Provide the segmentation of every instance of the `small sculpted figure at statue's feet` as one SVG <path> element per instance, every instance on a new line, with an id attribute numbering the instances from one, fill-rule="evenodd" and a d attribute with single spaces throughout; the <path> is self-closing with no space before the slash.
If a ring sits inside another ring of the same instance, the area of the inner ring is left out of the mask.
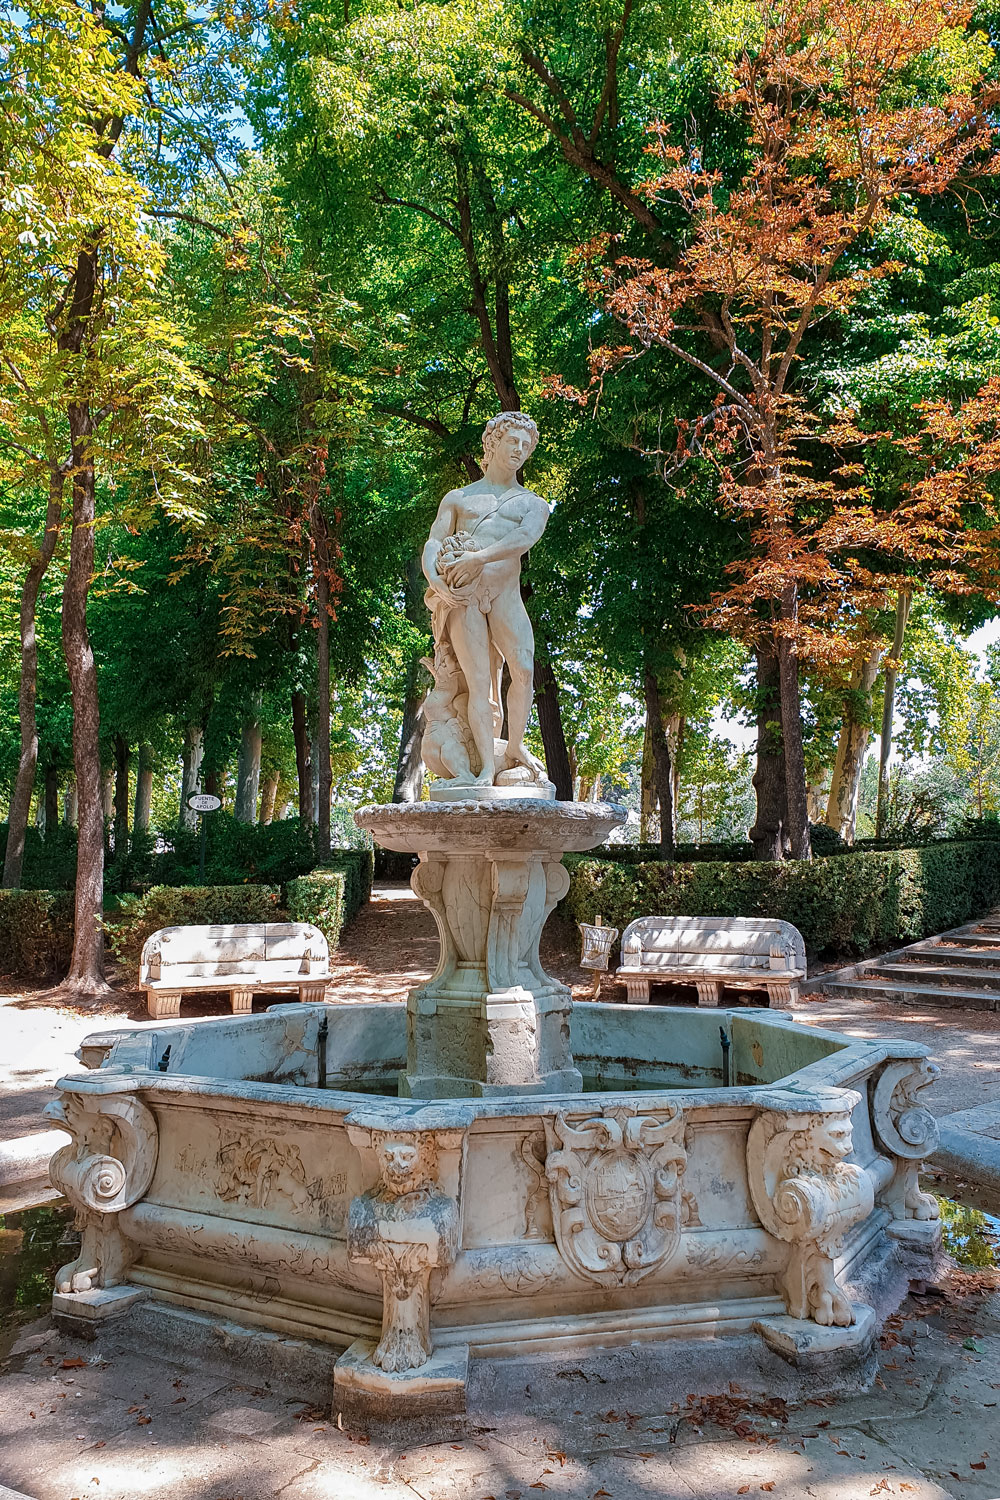
<path id="1" fill-rule="evenodd" d="M 422 557 L 435 645 L 433 667 L 437 690 L 451 695 L 434 699 L 424 717 L 432 726 L 432 770 L 458 785 L 493 786 L 502 775 L 509 784 L 544 780 L 544 766 L 524 745 L 533 697 L 534 645 L 532 628 L 520 591 L 520 559 L 542 536 L 550 513 L 546 502 L 516 479 L 539 439 L 534 421 L 522 412 L 505 412 L 489 421 L 483 434 L 484 476 L 462 488 L 449 491 L 442 501 Z M 509 676 L 506 701 L 507 743 L 496 741 L 497 730 L 504 717 L 501 692 L 504 665 Z M 471 771 L 453 747 L 464 744 Z"/>

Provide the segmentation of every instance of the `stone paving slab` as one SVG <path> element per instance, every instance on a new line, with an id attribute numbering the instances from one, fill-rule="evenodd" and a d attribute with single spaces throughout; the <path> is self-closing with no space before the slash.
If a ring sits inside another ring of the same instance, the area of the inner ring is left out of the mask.
<path id="1" fill-rule="evenodd" d="M 891 1328 L 873 1391 L 837 1400 L 814 1399 L 792 1408 L 771 1400 L 748 1408 L 742 1395 L 689 1400 L 657 1411 L 655 1392 L 631 1382 L 572 1382 L 562 1412 L 548 1402 L 536 1414 L 528 1391 L 523 1410 L 504 1418 L 477 1411 L 462 1442 L 416 1444 L 403 1452 L 361 1441 L 338 1429 L 326 1406 L 314 1407 L 269 1384 L 235 1381 L 218 1370 L 134 1349 L 105 1329 L 96 1347 L 51 1330 L 45 1319 L 22 1333 L 0 1376 L 0 1481 L 31 1500 L 266 1500 L 537 1500 L 730 1500 L 733 1495 L 793 1500 L 996 1500 L 1000 1493 L 1000 1293 L 957 1282 L 961 1295 L 917 1299 Z"/>

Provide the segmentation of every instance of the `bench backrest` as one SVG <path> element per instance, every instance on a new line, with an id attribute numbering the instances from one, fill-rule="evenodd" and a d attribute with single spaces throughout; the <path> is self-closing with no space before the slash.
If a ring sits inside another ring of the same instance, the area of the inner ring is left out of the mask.
<path id="1" fill-rule="evenodd" d="M 731 969 L 806 969 L 806 958 L 803 937 L 793 925 L 779 919 L 708 917 L 665 917 L 647 916 L 633 921 L 623 932 L 621 950 L 623 967 L 661 967 Z"/>
<path id="2" fill-rule="evenodd" d="M 315 926 L 299 923 L 259 923 L 255 924 L 220 924 L 176 926 L 158 930 L 144 944 L 141 961 L 140 982 L 212 977 L 226 978 L 264 972 L 270 977 L 291 977 L 298 974 L 324 975 L 328 973 L 329 953 L 326 937 Z"/>

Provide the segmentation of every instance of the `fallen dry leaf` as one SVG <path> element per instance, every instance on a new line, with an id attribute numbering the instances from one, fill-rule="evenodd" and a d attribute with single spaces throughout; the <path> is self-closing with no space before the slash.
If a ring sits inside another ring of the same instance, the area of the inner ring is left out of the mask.
<path id="1" fill-rule="evenodd" d="M 760 1490 L 769 1492 L 774 1490 L 775 1486 L 775 1481 L 768 1481 L 762 1483 L 760 1486 Z"/>
<path id="2" fill-rule="evenodd" d="M 748 1484 L 739 1487 L 736 1494 L 740 1495 L 749 1494 L 751 1486 Z"/>
<path id="3" fill-rule="evenodd" d="M 86 1366 L 86 1360 L 81 1357 L 64 1358 L 61 1363 L 61 1368 L 65 1369 L 78 1368 L 82 1368 Z"/>
<path id="4" fill-rule="evenodd" d="M 970 1462 L 970 1468 L 976 1470 L 985 1470 L 986 1466 L 985 1462 L 980 1461 L 978 1462 Z"/>

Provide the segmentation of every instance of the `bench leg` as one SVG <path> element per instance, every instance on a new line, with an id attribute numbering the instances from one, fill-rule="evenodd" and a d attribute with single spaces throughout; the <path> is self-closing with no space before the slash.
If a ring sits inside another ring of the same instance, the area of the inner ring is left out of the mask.
<path id="1" fill-rule="evenodd" d="M 699 1007 L 718 1007 L 721 997 L 721 983 L 716 980 L 698 980 L 696 984 Z"/>
<path id="2" fill-rule="evenodd" d="M 231 989 L 229 993 L 232 1014 L 243 1014 L 248 1013 L 252 1010 L 253 994 L 253 989 Z"/>
<path id="3" fill-rule="evenodd" d="M 626 1003 L 649 1003 L 650 997 L 649 979 L 638 977 L 623 977 L 626 989 Z"/>
<path id="4" fill-rule="evenodd" d="M 181 992 L 168 992 L 147 990 L 146 995 L 146 1001 L 148 1014 L 152 1019 L 175 1018 L 179 1016 L 180 1006 L 182 997 Z"/>
<path id="5" fill-rule="evenodd" d="M 322 1003 L 325 998 L 327 984 L 326 980 L 317 981 L 313 980 L 307 983 L 300 983 L 298 987 L 298 998 L 301 1003 Z"/>
<path id="6" fill-rule="evenodd" d="M 767 985 L 768 1002 L 770 1007 L 793 1009 L 796 1005 L 798 1000 L 798 983 L 788 981 L 780 982 L 771 981 Z"/>

